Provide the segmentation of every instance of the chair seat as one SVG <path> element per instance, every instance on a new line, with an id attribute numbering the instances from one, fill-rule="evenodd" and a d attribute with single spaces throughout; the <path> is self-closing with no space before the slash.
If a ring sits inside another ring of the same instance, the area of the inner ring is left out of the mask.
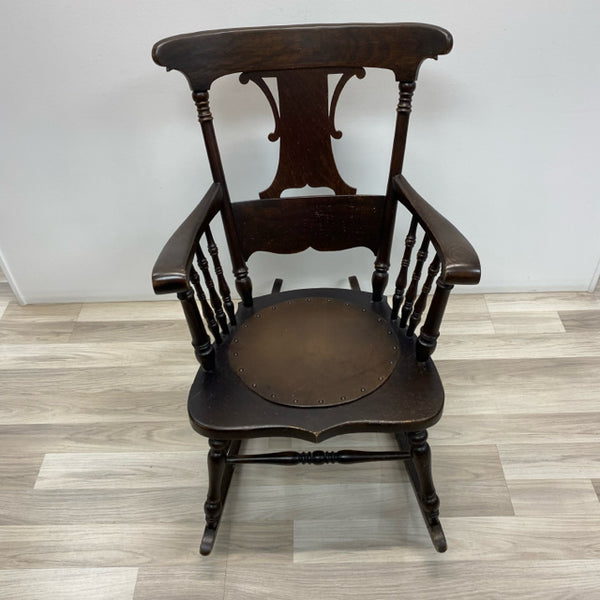
<path id="1" fill-rule="evenodd" d="M 416 363 L 414 339 L 396 331 L 396 324 L 390 321 L 390 309 L 386 302 L 371 302 L 371 294 L 354 290 L 328 289 L 311 289 L 272 294 L 256 298 L 252 308 L 240 307 L 237 314 L 238 327 L 217 350 L 215 372 L 199 370 L 191 389 L 188 402 L 189 416 L 194 429 L 205 436 L 217 439 L 235 439 L 268 436 L 290 436 L 316 442 L 344 433 L 374 431 L 415 431 L 425 429 L 436 423 L 441 416 L 444 396 L 443 388 L 433 362 Z"/>

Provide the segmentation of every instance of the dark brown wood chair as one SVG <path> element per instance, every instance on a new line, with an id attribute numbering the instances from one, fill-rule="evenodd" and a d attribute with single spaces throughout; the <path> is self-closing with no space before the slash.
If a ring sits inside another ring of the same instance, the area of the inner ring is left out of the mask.
<path id="1" fill-rule="evenodd" d="M 449 293 L 455 284 L 476 284 L 481 274 L 477 254 L 459 231 L 414 191 L 402 174 L 406 135 L 417 73 L 422 60 L 450 52 L 453 38 L 444 29 L 424 24 L 354 24 L 350 25 L 308 25 L 208 31 L 166 38 L 154 45 L 153 58 L 159 65 L 182 72 L 189 82 L 203 132 L 213 180 L 205 196 L 164 247 L 153 269 L 153 286 L 157 294 L 176 293 L 182 305 L 200 368 L 190 390 L 188 407 L 192 428 L 209 439 L 209 487 L 205 504 L 206 526 L 201 546 L 202 555 L 212 550 L 234 467 L 241 463 L 299 464 L 350 463 L 381 460 L 404 460 L 435 549 L 443 553 L 447 546 L 439 520 L 439 500 L 433 484 L 427 430 L 441 418 L 444 392 L 432 358 Z M 399 84 L 396 126 L 386 195 L 360 195 L 338 174 L 330 140 L 342 136 L 334 124 L 334 112 L 342 89 L 351 77 L 363 78 L 365 66 L 392 69 Z M 231 203 L 209 107 L 209 89 L 216 78 L 238 72 L 241 84 L 252 82 L 265 93 L 276 122 L 270 141 L 279 141 L 279 164 L 272 184 L 255 199 Z M 271 293 L 254 298 L 246 261 L 254 252 L 297 253 L 310 247 L 323 252 L 360 246 L 370 249 L 375 257 L 371 293 L 360 291 L 356 278 L 350 276 L 350 289 L 305 289 L 281 292 L 281 280 L 276 280 Z M 357 450 L 289 452 L 254 455 L 240 454 L 241 440 L 267 436 L 288 436 L 315 442 L 349 432 L 381 432 L 395 435 L 399 449 L 386 452 L 363 452 Z M 385 296 L 397 205 L 407 208 L 412 217 L 390 307 Z M 241 304 L 236 309 L 224 276 L 210 223 L 218 214 L 222 220 Z M 306 186 L 331 188 L 333 195 L 281 198 L 284 190 Z M 328 76 L 339 76 L 329 102 Z M 277 99 L 265 81 L 276 81 Z M 435 291 L 427 310 L 427 299 L 435 279 Z M 415 244 L 418 248 L 413 266 L 411 256 Z"/>

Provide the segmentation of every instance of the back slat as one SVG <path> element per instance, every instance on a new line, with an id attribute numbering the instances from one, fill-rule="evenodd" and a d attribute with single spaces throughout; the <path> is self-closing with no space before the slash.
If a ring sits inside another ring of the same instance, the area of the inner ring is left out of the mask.
<path id="1" fill-rule="evenodd" d="M 316 197 L 293 197 L 281 199 L 257 200 L 232 204 L 236 229 L 244 234 L 240 238 L 245 261 L 256 251 L 264 251 L 287 254 L 299 252 L 310 247 L 323 251 L 331 251 L 363 246 L 370 249 L 375 254 L 379 246 L 385 199 L 380 196 L 332 196 Z"/>

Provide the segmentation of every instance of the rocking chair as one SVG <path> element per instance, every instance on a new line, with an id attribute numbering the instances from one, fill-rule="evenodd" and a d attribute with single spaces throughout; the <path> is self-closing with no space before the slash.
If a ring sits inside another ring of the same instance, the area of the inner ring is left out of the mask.
<path id="1" fill-rule="evenodd" d="M 152 52 L 156 64 L 182 72 L 189 82 L 204 137 L 213 180 L 202 200 L 168 241 L 154 266 L 153 284 L 156 294 L 176 293 L 185 314 L 197 360 L 201 366 L 189 392 L 188 411 L 193 429 L 209 438 L 207 499 L 204 505 L 206 524 L 200 552 L 206 556 L 213 548 L 234 467 L 244 463 L 291 465 L 403 460 L 436 551 L 446 551 L 446 542 L 439 518 L 439 500 L 433 484 L 427 432 L 442 416 L 444 391 L 431 356 L 434 351 L 448 297 L 455 284 L 477 284 L 481 273 L 478 258 L 470 243 L 411 187 L 402 174 L 406 135 L 417 72 L 422 61 L 450 51 L 453 39 L 445 29 L 423 24 L 335 24 L 217 30 L 175 36 L 158 42 Z M 342 88 L 352 77 L 363 78 L 365 66 L 392 70 L 400 87 L 392 155 L 385 195 L 360 195 L 338 174 L 330 140 L 342 136 L 334 124 L 334 114 Z M 271 185 L 254 199 L 231 203 L 209 106 L 209 90 L 214 79 L 237 72 L 242 85 L 252 82 L 264 93 L 276 119 L 271 141 L 279 140 L 279 164 Z M 304 250 L 335 251 L 361 246 L 372 250 L 375 259 L 371 293 L 360 291 L 356 277 L 350 277 L 350 289 L 307 289 L 281 291 L 281 280 L 276 279 L 270 294 L 254 297 L 246 261 L 257 251 L 290 254 Z M 242 440 L 268 436 L 286 436 L 316 442 L 351 432 L 379 432 L 394 435 L 399 449 L 391 451 L 349 450 L 240 454 Z M 410 211 L 410 224 L 390 306 L 385 296 L 397 205 Z M 218 214 L 222 220 L 240 302 L 236 310 L 223 270 L 210 223 Z M 333 195 L 280 198 L 284 190 L 306 186 L 331 188 Z M 329 101 L 328 77 L 339 77 Z M 265 80 L 276 83 L 276 98 Z M 435 282 L 431 303 L 427 298 Z M 414 245 L 417 257 L 411 266 Z"/>

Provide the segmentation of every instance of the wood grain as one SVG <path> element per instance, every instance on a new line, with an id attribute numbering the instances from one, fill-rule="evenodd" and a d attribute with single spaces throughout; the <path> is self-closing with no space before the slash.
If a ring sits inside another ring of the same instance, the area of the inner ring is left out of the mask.
<path id="1" fill-rule="evenodd" d="M 235 473 L 217 545 L 208 560 L 198 555 L 206 480 L 206 441 L 190 430 L 186 413 L 186 392 L 197 367 L 185 336 L 177 339 L 184 322 L 157 303 L 94 305 L 83 311 L 81 305 L 22 307 L 11 303 L 0 320 L 1 347 L 0 384 L 0 596 L 10 598 L 94 598 L 137 599 L 206 597 L 245 598 L 397 598 L 399 590 L 411 588 L 422 598 L 501 599 L 593 598 L 600 586 L 600 412 L 598 408 L 600 361 L 595 323 L 597 304 L 581 293 L 501 297 L 476 295 L 455 296 L 448 309 L 449 326 L 440 339 L 436 362 L 446 388 L 445 416 L 430 432 L 434 472 L 449 549 L 445 555 L 434 555 L 402 465 L 392 463 L 293 467 L 240 466 Z M 320 447 L 384 450 L 392 447 L 389 435 L 354 434 L 328 440 Z M 275 439 L 250 440 L 247 451 L 314 450 L 309 442 Z M 491 331 L 489 325 L 510 322 L 512 308 L 518 322 L 513 334 Z M 558 314 L 565 331 L 555 326 Z"/>
<path id="2" fill-rule="evenodd" d="M 462 335 L 485 334 L 491 334 L 495 333 L 494 325 L 490 317 L 487 313 L 483 314 L 479 313 L 465 313 L 450 311 L 445 316 L 440 330 L 442 335 Z"/>
<path id="3" fill-rule="evenodd" d="M 438 444 L 478 445 L 489 443 L 501 444 L 500 449 L 506 448 L 507 444 L 521 445 L 531 449 L 537 444 L 556 444 L 556 439 L 560 436 L 562 448 L 570 444 L 595 443 L 600 442 L 600 413 L 562 413 L 560 414 L 537 414 L 497 415 L 493 417 L 486 415 L 475 415 L 447 416 L 430 431 L 431 440 Z M 501 459 L 504 466 L 504 457 L 501 451 Z"/>
<path id="4" fill-rule="evenodd" d="M 160 321 L 144 320 L 94 321 L 79 321 L 73 324 L 72 335 L 68 338 L 70 342 L 110 342 L 146 341 L 153 338 L 168 341 L 179 341 L 186 338 L 188 334 L 185 322 L 180 318 L 176 320 L 165 319 Z"/>
<path id="5" fill-rule="evenodd" d="M 507 359 L 472 360 L 437 360 L 436 365 L 444 383 L 446 393 L 445 414 L 459 415 L 464 414 L 542 414 L 586 412 L 593 413 L 598 410 L 597 391 L 600 387 L 600 358 L 596 357 L 581 358 Z"/>
<path id="6" fill-rule="evenodd" d="M 48 342 L 64 342 L 69 341 L 75 324 L 71 321 L 62 321 L 40 322 L 33 325 L 27 321 L 12 321 L 9 319 L 2 319 L 0 322 L 0 344 L 16 344 L 25 343 L 32 344 Z"/>
<path id="7" fill-rule="evenodd" d="M 524 311 L 522 312 L 493 312 L 491 316 L 491 321 L 495 333 L 500 334 L 526 334 L 533 333 L 537 334 L 552 333 L 561 333 L 565 331 L 564 327 L 558 312 L 554 311 Z"/>
<path id="8" fill-rule="evenodd" d="M 78 321 L 85 322 L 135 321 L 136 320 L 146 321 L 151 320 L 157 321 L 162 320 L 183 320 L 184 316 L 181 310 L 179 303 L 175 300 L 165 300 L 163 301 L 134 302 L 94 303 L 88 303 L 84 304 L 78 316 Z"/>
<path id="9" fill-rule="evenodd" d="M 0 564 L 9 569 L 54 568 L 58 565 L 68 568 L 97 567 L 135 567 L 143 565 L 193 565 L 197 563 L 197 541 L 201 532 L 201 525 L 162 523 L 124 524 L 87 524 L 74 525 L 0 526 Z"/>
<path id="10" fill-rule="evenodd" d="M 488 294 L 484 295 L 490 314 L 505 312 L 520 312 L 529 311 L 536 312 L 576 310 L 600 310 L 600 299 L 592 294 L 581 292 L 558 292 L 556 293 L 516 293 Z"/>
<path id="11" fill-rule="evenodd" d="M 4 280 L 0 282 L 0 302 L 8 303 L 10 301 L 14 299 L 11 288 L 7 282 Z"/>
<path id="12" fill-rule="evenodd" d="M 508 480 L 507 483 L 516 516 L 537 516 L 541 514 L 558 512 L 564 515 L 595 515 L 600 516 L 600 506 L 591 479 L 554 479 L 550 480 Z"/>
<path id="13" fill-rule="evenodd" d="M 600 331 L 600 308 L 599 310 L 561 311 L 558 313 L 561 320 L 566 331 L 571 332 L 575 332 Z"/>
<path id="14" fill-rule="evenodd" d="M 0 491 L 2 506 L 0 510 L 0 526 L 18 525 L 59 525 L 117 523 L 136 525 L 147 522 L 152 523 L 184 523 L 199 528 L 203 527 L 202 504 L 206 485 L 198 485 L 197 487 L 112 489 L 108 488 L 82 489 L 35 489 Z"/>
<path id="15" fill-rule="evenodd" d="M 600 336 L 595 332 L 588 332 L 570 333 L 554 336 L 539 334 L 523 334 L 518 336 L 506 334 L 468 336 L 462 335 L 446 335 L 440 338 L 435 356 L 436 360 L 469 359 L 509 359 L 595 357 L 600 354 Z"/>
<path id="16" fill-rule="evenodd" d="M 204 562 L 199 561 L 197 565 L 185 567 L 142 567 L 138 568 L 137 582 L 135 586 L 134 600 L 184 600 L 222 597 L 225 583 L 225 561 L 216 561 Z"/>
<path id="17" fill-rule="evenodd" d="M 184 416 L 186 412 L 185 402 L 190 382 L 198 368 L 194 363 L 180 365 L 165 366 L 160 369 L 113 367 L 84 369 L 72 368 L 32 369 L 18 369 L 1 371 L 0 402 L 0 424 L 36 424 L 117 422 L 166 421 Z M 60 390 L 60 401 L 57 402 L 57 390 Z"/>
<path id="18" fill-rule="evenodd" d="M 62 454 L 46 453 L 35 484 L 35 489 L 107 489 L 124 488 L 129 489 L 162 487 L 166 488 L 185 487 L 191 485 L 206 485 L 204 465 L 207 453 L 203 451 L 183 452 L 91 453 L 68 453 Z"/>
<path id="19" fill-rule="evenodd" d="M 24 447 L 31 453 L 45 453 L 52 450 L 56 452 L 102 452 L 168 451 L 179 450 L 190 451 L 197 450 L 199 444 L 205 445 L 191 429 L 185 420 L 180 419 L 176 421 L 128 423 L 43 424 L 39 425 L 6 425 L 0 427 L 0 452 L 4 456 L 22 456 Z"/>
<path id="20" fill-rule="evenodd" d="M 179 364 L 189 357 L 189 344 L 183 340 L 179 342 L 135 342 L 103 343 L 73 343 L 65 344 L 53 343 L 32 345 L 24 344 L 0 344 L 0 370 L 21 368 L 28 369 L 34 364 L 39 369 L 47 368 L 51 369 L 61 365 L 67 368 L 88 368 L 111 367 L 121 364 L 128 364 L 132 366 L 146 366 L 152 363 L 156 365 L 172 365 Z"/>
<path id="21" fill-rule="evenodd" d="M 15 569 L 0 570 L 0 585 L 3 600 L 40 600 L 44 598 L 54 598 L 64 600 L 80 600 L 84 598 L 88 600 L 131 600 L 136 584 L 138 568 L 101 568 L 79 569 L 49 568 L 47 569 L 31 569 L 23 570 Z"/>
<path id="22" fill-rule="evenodd" d="M 410 568 L 394 568 L 387 562 L 369 563 L 362 569 L 358 563 L 338 564 L 294 564 L 292 568 L 257 561 L 254 566 L 233 566 L 228 568 L 224 600 L 256 600 L 267 596 L 275 600 L 295 600 L 306 597 L 322 600 L 362 600 L 373 596 L 373 589 L 381 600 L 397 600 L 402 589 L 418 590 L 419 597 L 428 599 L 441 598 L 449 600 L 507 600 L 562 600 L 566 598 L 592 598 L 597 590 L 597 573 L 600 568 L 600 560 L 564 560 L 554 561 L 534 560 L 460 561 L 452 562 L 424 561 L 410 563 Z"/>
<path id="23" fill-rule="evenodd" d="M 422 525 L 415 514 L 414 520 L 403 519 L 356 520 L 350 528 L 346 521 L 330 519 L 324 520 L 301 520 L 296 523 L 294 533 L 294 561 L 303 563 L 354 562 L 418 562 L 436 559 L 441 562 L 462 561 L 509 560 L 516 557 L 532 560 L 600 559 L 600 523 L 597 516 L 507 517 L 449 517 L 444 519 L 444 528 L 448 539 L 453 541 L 445 555 L 428 556 L 427 539 L 422 539 Z"/>
<path id="24" fill-rule="evenodd" d="M 600 479 L 594 479 L 592 482 L 593 485 L 596 493 L 599 499 L 600 499 Z"/>
<path id="25" fill-rule="evenodd" d="M 30 325 L 42 323 L 54 323 L 64 321 L 74 321 L 80 313 L 82 306 L 80 303 L 66 304 L 57 304 L 31 305 L 21 306 L 15 303 L 10 303 L 2 317 L 3 323 L 11 321 L 24 322 Z"/>
<path id="26" fill-rule="evenodd" d="M 14 492 L 23 490 L 32 489 L 39 472 L 40 466 L 43 460 L 43 453 L 28 455 L 21 454 L 14 456 L 4 456 L 0 463 L 1 468 L 0 473 L 0 489 L 10 492 L 9 496 L 12 496 Z"/>
<path id="27" fill-rule="evenodd" d="M 534 480 L 543 479 L 600 478 L 600 442 L 585 443 L 583 439 L 578 443 L 563 443 L 559 445 L 549 441 L 544 444 L 527 444 L 525 453 L 523 446 L 518 444 L 510 444 L 498 446 L 505 474 L 507 480 L 514 479 L 525 479 Z"/>
<path id="28" fill-rule="evenodd" d="M 461 314 L 468 315 L 474 314 L 489 317 L 488 305 L 483 294 L 469 293 L 453 293 L 450 297 L 445 312 L 446 316 L 450 314 L 461 315 Z M 428 300 L 428 306 L 431 302 L 431 296 Z"/>

